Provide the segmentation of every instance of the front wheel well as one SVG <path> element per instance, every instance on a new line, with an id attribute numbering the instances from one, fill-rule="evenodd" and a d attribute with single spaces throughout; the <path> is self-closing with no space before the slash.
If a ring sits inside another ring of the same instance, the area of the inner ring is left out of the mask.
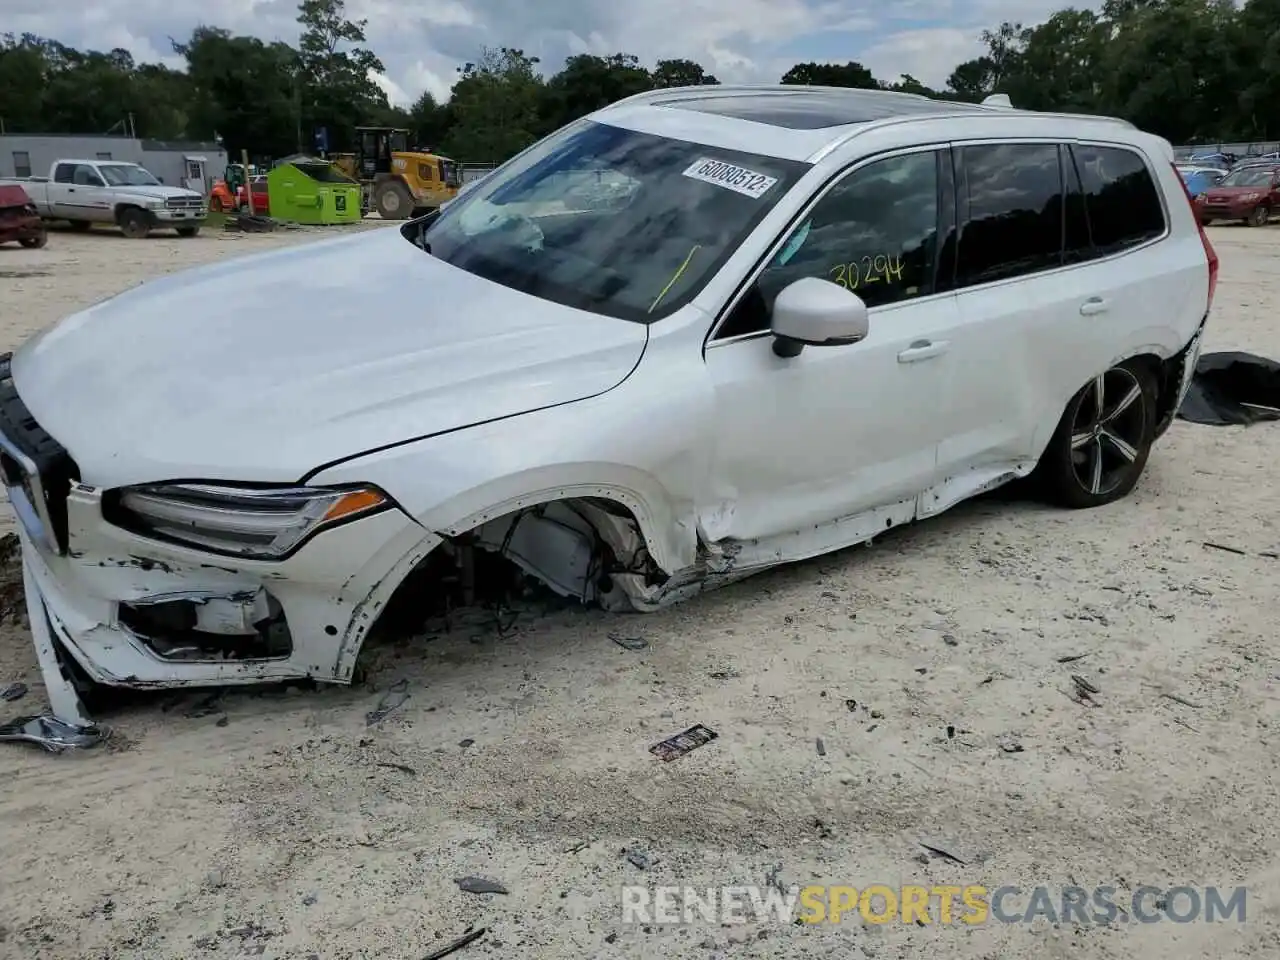
<path id="1" fill-rule="evenodd" d="M 539 591 L 559 596 L 562 600 L 618 610 L 631 609 L 630 593 L 660 586 L 668 578 L 651 557 L 636 514 L 620 502 L 602 497 L 583 496 L 548 500 L 523 506 L 483 522 L 464 532 L 442 536 L 443 542 L 416 564 L 395 588 L 368 635 L 387 640 L 420 634 L 431 621 L 447 617 L 460 608 L 487 607 L 505 609 Z"/>

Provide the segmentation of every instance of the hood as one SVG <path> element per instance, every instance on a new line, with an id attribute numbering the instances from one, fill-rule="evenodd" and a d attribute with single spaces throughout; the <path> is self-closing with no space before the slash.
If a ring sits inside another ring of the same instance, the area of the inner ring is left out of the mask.
<path id="1" fill-rule="evenodd" d="M 106 487 L 179 478 L 292 483 L 323 464 L 400 442 L 597 395 L 621 383 L 637 365 L 647 341 L 647 327 L 554 304 L 505 288 L 432 258 L 404 239 L 399 230 L 385 228 L 189 271 L 149 282 L 64 320 L 22 345 L 11 363 L 15 385 L 36 420 L 71 452 L 86 483 Z"/>
<path id="2" fill-rule="evenodd" d="M 158 184 L 154 185 L 137 185 L 109 186 L 111 191 L 144 197 L 165 200 L 173 198 L 202 198 L 202 194 L 185 188 Z"/>

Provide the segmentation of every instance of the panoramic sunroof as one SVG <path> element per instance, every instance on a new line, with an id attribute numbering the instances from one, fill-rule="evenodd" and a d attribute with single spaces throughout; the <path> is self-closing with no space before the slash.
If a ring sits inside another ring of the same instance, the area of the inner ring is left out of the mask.
<path id="1" fill-rule="evenodd" d="M 846 91 L 817 93 L 809 92 L 763 93 L 757 96 L 711 96 L 688 99 L 656 101 L 655 105 L 712 114 L 793 129 L 816 129 L 868 122 L 900 116 L 948 113 L 982 109 L 972 105 L 851 89 Z"/>

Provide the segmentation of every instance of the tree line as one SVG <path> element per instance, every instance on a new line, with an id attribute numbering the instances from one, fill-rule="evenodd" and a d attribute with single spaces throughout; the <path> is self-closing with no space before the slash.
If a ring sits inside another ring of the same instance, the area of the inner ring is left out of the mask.
<path id="1" fill-rule="evenodd" d="M 544 75 L 538 59 L 513 46 L 482 50 L 476 60 L 460 68 L 448 102 L 438 103 L 426 92 L 409 108 L 393 105 L 368 74 L 385 69 L 366 41 L 365 22 L 348 18 L 344 0 L 301 0 L 298 7 L 300 38 L 295 47 L 202 25 L 172 47 L 186 69 L 136 62 L 127 50 L 81 51 L 37 35 L 0 35 L 0 124 L 5 132 L 99 133 L 128 131 L 149 139 L 210 139 L 219 135 L 229 150 L 268 158 L 315 149 L 314 130 L 327 129 L 330 150 L 350 149 L 356 125 L 408 127 L 417 143 L 464 161 L 499 162 L 563 124 L 622 97 L 654 88 L 719 83 L 692 59 L 666 59 L 649 68 L 631 54 L 573 56 L 554 74 Z M 880 79 L 859 62 L 795 64 L 780 82 L 905 91 L 946 99 L 978 101 L 994 92 L 1006 93 L 1019 108 L 1118 115 L 1177 143 L 1280 139 L 1280 0 L 1248 0 L 1238 8 L 1231 0 L 1105 0 L 1100 11 L 1065 8 L 1034 28 L 1007 22 L 982 33 L 984 53 L 955 67 L 942 89 L 931 89 L 910 75 Z"/>

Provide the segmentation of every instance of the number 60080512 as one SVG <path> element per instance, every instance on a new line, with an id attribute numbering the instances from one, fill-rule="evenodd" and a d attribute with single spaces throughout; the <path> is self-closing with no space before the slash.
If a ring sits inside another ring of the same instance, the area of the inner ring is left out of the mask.
<path id="1" fill-rule="evenodd" d="M 838 264 L 831 268 L 828 274 L 830 280 L 852 291 L 856 291 L 867 284 L 877 282 L 893 282 L 902 280 L 903 268 L 901 257 L 890 255 L 863 256 L 860 260 Z"/>

